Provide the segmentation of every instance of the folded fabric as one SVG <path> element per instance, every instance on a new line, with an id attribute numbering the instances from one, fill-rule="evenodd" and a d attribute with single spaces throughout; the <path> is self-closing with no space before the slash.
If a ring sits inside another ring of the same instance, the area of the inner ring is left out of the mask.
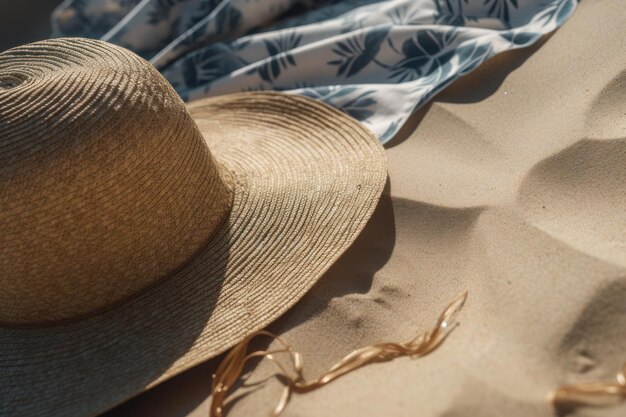
<path id="1" fill-rule="evenodd" d="M 315 98 L 342 110 L 361 122 L 378 136 L 383 143 L 390 139 L 413 112 L 451 82 L 470 71 L 495 54 L 507 50 L 527 46 L 562 24 L 574 11 L 578 0 L 195 0 L 67 0 L 52 14 L 53 36 L 77 36 L 97 38 L 126 47 L 152 62 L 165 76 L 185 100 L 252 90 L 278 90 Z"/>

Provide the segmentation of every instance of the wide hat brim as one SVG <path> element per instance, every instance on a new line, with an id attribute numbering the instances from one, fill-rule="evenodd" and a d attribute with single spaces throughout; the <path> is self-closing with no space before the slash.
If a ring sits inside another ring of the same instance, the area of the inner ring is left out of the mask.
<path id="1" fill-rule="evenodd" d="M 349 117 L 321 103 L 305 98 L 275 93 L 243 93 L 193 102 L 187 107 L 206 138 L 213 155 L 220 165 L 230 173 L 234 190 L 232 208 L 224 223 L 194 259 L 171 276 L 130 299 L 98 314 L 73 322 L 40 328 L 0 328 L 0 416 L 80 416 L 97 414 L 194 365 L 226 350 L 251 332 L 265 327 L 298 301 L 355 239 L 373 212 L 386 181 L 386 163 L 383 148 L 368 130 Z"/>

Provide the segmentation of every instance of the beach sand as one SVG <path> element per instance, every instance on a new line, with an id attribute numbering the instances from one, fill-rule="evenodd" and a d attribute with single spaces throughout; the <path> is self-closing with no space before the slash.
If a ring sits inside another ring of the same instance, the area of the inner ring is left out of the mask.
<path id="1" fill-rule="evenodd" d="M 584 0 L 564 27 L 535 46 L 499 55 L 450 87 L 419 112 L 388 148 L 390 182 L 375 214 L 356 243 L 299 304 L 270 327 L 304 355 L 306 376 L 315 377 L 355 348 L 382 341 L 404 341 L 431 327 L 444 307 L 466 289 L 470 294 L 458 327 L 440 349 L 422 359 L 403 358 L 362 368 L 313 393 L 294 396 L 283 416 L 419 416 L 462 417 L 626 416 L 626 406 L 557 413 L 545 399 L 549 391 L 564 383 L 613 379 L 626 359 L 626 35 L 624 0 Z M 111 410 L 106 416 L 208 416 L 211 376 L 220 358 L 196 367 Z M 282 387 L 271 381 L 236 403 L 228 415 L 234 417 L 266 416 L 278 400 Z M 259 380 L 275 370 L 267 360 L 259 364 L 251 381 Z"/>

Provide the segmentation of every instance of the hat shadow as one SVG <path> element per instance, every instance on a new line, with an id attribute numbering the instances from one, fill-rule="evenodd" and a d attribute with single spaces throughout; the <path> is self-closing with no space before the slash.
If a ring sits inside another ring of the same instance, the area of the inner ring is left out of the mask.
<path id="1" fill-rule="evenodd" d="M 357 238 L 349 248 L 331 267 L 306 295 L 292 308 L 270 326 L 270 330 L 276 333 L 282 333 L 310 319 L 322 311 L 333 298 L 355 293 L 366 293 L 370 290 L 375 273 L 386 264 L 391 255 L 395 242 L 395 223 L 390 193 L 390 182 L 388 178 L 385 188 L 374 212 L 366 225 Z M 188 416 L 210 397 L 211 389 L 212 375 L 225 355 L 221 355 L 191 368 L 146 392 L 124 403 L 104 414 L 103 417 L 141 416 L 160 417 L 179 417 Z M 257 342 L 254 347 L 261 349 L 267 347 L 268 342 L 263 340 Z M 206 411 L 202 408 L 197 415 L 206 415 Z"/>

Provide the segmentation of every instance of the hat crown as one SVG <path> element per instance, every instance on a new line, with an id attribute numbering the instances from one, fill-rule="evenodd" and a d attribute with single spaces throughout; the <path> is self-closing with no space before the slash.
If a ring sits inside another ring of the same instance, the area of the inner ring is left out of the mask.
<path id="1" fill-rule="evenodd" d="M 99 41 L 80 39 L 58 39 L 18 47 L 0 54 L 0 226 L 0 323 L 21 325 L 51 322 L 79 317 L 129 297 L 172 273 L 189 261 L 219 227 L 229 211 L 230 191 L 219 168 L 185 106 L 166 80 L 148 63 L 127 50 Z"/>

